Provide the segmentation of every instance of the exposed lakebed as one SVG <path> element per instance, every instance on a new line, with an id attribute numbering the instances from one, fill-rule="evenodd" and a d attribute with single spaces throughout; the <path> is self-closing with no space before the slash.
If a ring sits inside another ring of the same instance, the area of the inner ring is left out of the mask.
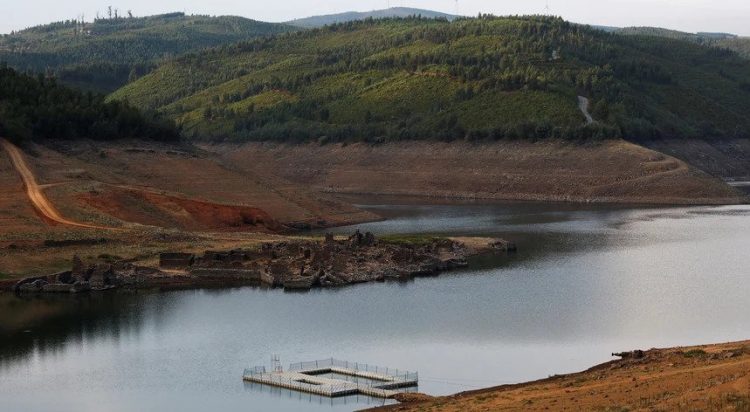
<path id="1" fill-rule="evenodd" d="M 354 410 L 381 402 L 361 397 L 334 401 L 246 384 L 240 380 L 244 366 L 268 363 L 270 354 L 277 352 L 285 363 L 331 357 L 420 371 L 420 391 L 436 395 L 580 370 L 609 359 L 609 353 L 632 349 L 746 339 L 750 326 L 750 271 L 746 256 L 750 241 L 750 206 L 641 209 L 549 204 L 393 205 L 392 198 L 366 208 L 387 217 L 387 221 L 357 226 L 363 230 L 386 234 L 415 233 L 498 236 L 518 243 L 518 253 L 512 256 L 475 258 L 469 269 L 405 283 L 376 283 L 298 293 L 257 288 L 207 289 L 157 293 L 105 293 L 92 295 L 18 298 L 8 294 L 0 295 L 0 395 L 4 410 L 99 410 L 104 403 L 122 410 L 236 410 Z M 352 227 L 340 229 L 340 233 L 351 233 Z"/>

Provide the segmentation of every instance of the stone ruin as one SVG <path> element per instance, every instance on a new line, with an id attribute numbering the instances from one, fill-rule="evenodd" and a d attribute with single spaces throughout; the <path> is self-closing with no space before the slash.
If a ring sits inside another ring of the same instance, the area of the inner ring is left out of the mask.
<path id="1" fill-rule="evenodd" d="M 376 245 L 377 241 L 375 237 L 371 232 L 367 232 L 363 234 L 357 229 L 356 232 L 348 238 L 348 240 L 350 247 L 360 247 L 364 246 L 367 247 Z"/>
<path id="2" fill-rule="evenodd" d="M 313 287 L 332 287 L 362 282 L 383 281 L 389 279 L 406 280 L 418 276 L 430 276 L 445 270 L 467 266 L 466 258 L 471 252 L 464 243 L 448 239 L 425 239 L 415 242 L 392 242 L 379 240 L 371 233 L 356 231 L 350 236 L 337 238 L 332 234 L 326 234 L 322 241 L 299 238 L 260 244 L 257 248 L 222 251 L 205 251 L 202 255 L 174 252 L 159 254 L 159 269 L 142 267 L 127 262 L 86 264 L 76 256 L 71 270 L 47 276 L 25 279 L 17 283 L 14 290 L 22 292 L 77 292 L 89 290 L 103 290 L 126 285 L 138 287 L 206 284 L 253 283 L 288 289 L 309 289 Z M 496 239 L 488 247 L 497 250 L 515 250 L 515 245 Z"/>
<path id="3" fill-rule="evenodd" d="M 304 239 L 265 243 L 252 250 L 232 250 L 227 252 L 207 251 L 201 256 L 173 253 L 161 255 L 162 269 L 178 268 L 193 276 L 204 279 L 214 279 L 255 281 L 272 286 L 278 286 L 287 289 L 308 289 L 315 286 L 334 286 L 392 278 L 399 279 L 435 273 L 449 268 L 465 266 L 464 249 L 456 242 L 448 240 L 435 240 L 417 246 L 379 242 L 374 233 L 357 231 L 342 240 L 337 240 L 333 234 L 326 234 L 323 242 Z"/>
<path id="4" fill-rule="evenodd" d="M 195 259 L 195 255 L 190 253 L 160 253 L 159 267 L 166 270 L 178 270 L 187 268 L 193 265 Z"/>
<path id="5" fill-rule="evenodd" d="M 112 265 L 107 263 L 100 263 L 86 266 L 78 256 L 74 256 L 72 270 L 42 277 L 25 279 L 16 286 L 16 290 L 20 292 L 32 293 L 74 293 L 92 290 L 103 290 L 116 287 L 120 284 L 119 280 Z"/>

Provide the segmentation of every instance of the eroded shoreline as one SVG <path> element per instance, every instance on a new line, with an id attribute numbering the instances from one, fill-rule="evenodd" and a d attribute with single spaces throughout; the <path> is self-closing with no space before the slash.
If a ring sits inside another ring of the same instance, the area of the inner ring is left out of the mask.
<path id="1" fill-rule="evenodd" d="M 322 239 L 289 238 L 279 241 L 262 243 L 254 248 L 219 251 L 206 251 L 202 254 L 175 252 L 161 253 L 158 266 L 140 266 L 127 261 L 86 263 L 74 256 L 72 269 L 49 275 L 24 278 L 11 285 L 6 284 L 6 289 L 22 294 L 75 293 L 125 288 L 228 286 L 247 284 L 282 288 L 286 290 L 307 290 L 319 287 L 339 287 L 353 284 L 391 280 L 403 281 L 422 276 L 431 276 L 470 265 L 466 258 L 480 254 L 516 252 L 516 245 L 503 239 L 469 237 L 457 238 L 418 236 L 376 238 L 372 233 L 357 231 L 349 237 L 336 237 L 329 233 Z"/>

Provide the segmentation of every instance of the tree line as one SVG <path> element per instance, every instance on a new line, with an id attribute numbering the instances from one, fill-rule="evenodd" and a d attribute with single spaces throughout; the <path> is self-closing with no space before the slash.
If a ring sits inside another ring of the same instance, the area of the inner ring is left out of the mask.
<path id="1" fill-rule="evenodd" d="M 39 141 L 50 139 L 72 139 L 83 138 L 99 140 L 113 140 L 125 138 L 139 138 L 163 141 L 178 141 L 181 135 L 172 121 L 163 119 L 152 113 L 144 113 L 124 102 L 105 102 L 103 96 L 88 92 L 81 92 L 59 84 L 55 78 L 47 78 L 41 74 L 35 76 L 19 73 L 0 62 L 0 135 L 18 143 L 34 140 Z"/>

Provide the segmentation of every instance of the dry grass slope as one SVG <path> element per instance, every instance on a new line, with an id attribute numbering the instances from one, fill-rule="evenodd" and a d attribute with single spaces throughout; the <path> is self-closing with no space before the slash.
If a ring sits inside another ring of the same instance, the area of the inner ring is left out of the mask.
<path id="1" fill-rule="evenodd" d="M 750 410 L 750 341 L 698 347 L 648 350 L 641 358 L 628 358 L 603 364 L 580 373 L 552 377 L 548 379 L 515 385 L 508 385 L 436 398 L 416 398 L 414 401 L 378 409 L 384 411 L 424 411 L 441 412 L 510 411 L 514 410 L 535 411 L 589 410 L 596 411 L 746 411 Z"/>

